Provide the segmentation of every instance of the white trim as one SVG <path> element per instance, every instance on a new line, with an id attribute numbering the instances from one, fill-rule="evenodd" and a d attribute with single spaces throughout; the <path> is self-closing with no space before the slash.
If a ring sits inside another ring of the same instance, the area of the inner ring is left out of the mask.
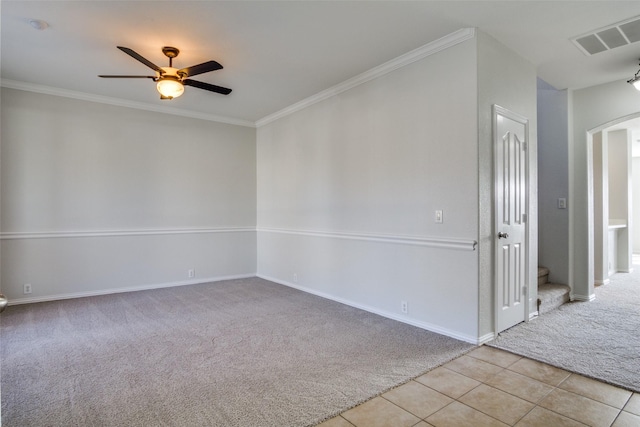
<path id="1" fill-rule="evenodd" d="M 609 128 L 620 124 L 640 117 L 640 113 L 635 113 L 629 114 L 613 120 L 595 127 L 586 132 L 592 135 L 602 131 Z"/>
<path id="2" fill-rule="evenodd" d="M 572 301 L 585 302 L 589 302 L 595 300 L 595 294 L 592 294 L 588 296 L 572 294 L 570 294 L 570 300 Z"/>
<path id="3" fill-rule="evenodd" d="M 52 295 L 41 297 L 30 297 L 13 299 L 9 300 L 9 305 L 16 305 L 60 300 L 112 294 L 166 288 L 171 287 L 201 284 L 228 280 L 243 279 L 257 276 L 254 274 L 244 274 L 238 275 L 221 276 L 187 281 L 180 281 L 146 285 L 102 290 L 81 292 Z"/>
<path id="4" fill-rule="evenodd" d="M 6 232 L 0 233 L 0 240 L 40 239 L 67 238 L 102 237 L 129 236 L 160 235 L 183 234 L 233 233 L 242 232 L 255 232 L 257 228 L 251 227 L 230 227 L 226 228 L 178 228 L 156 229 L 106 230 L 68 231 L 28 232 Z"/>
<path id="5" fill-rule="evenodd" d="M 494 332 L 490 332 L 478 338 L 476 343 L 474 344 L 480 345 L 484 344 L 495 339 L 496 337 L 495 333 Z"/>
<path id="6" fill-rule="evenodd" d="M 573 155 L 575 147 L 573 121 L 573 89 L 567 89 L 567 105 L 568 121 L 567 125 L 568 129 L 567 135 L 568 177 L 568 198 L 567 202 L 568 220 L 568 272 L 567 283 L 572 291 L 577 284 L 573 281 L 576 275 L 575 266 L 575 261 L 576 257 L 575 250 L 575 238 L 576 234 L 575 229 L 576 225 L 574 215 L 575 209 L 574 202 L 576 193 L 575 188 L 575 177 L 576 163 Z M 589 259 L 593 259 L 592 253 Z"/>
<path id="7" fill-rule="evenodd" d="M 319 102 L 339 94 L 367 82 L 387 74 L 402 67 L 406 66 L 446 49 L 472 38 L 475 37 L 475 28 L 463 28 L 389 61 L 330 88 L 325 90 L 256 121 L 256 127 L 260 127 L 301 110 Z"/>
<path id="8" fill-rule="evenodd" d="M 467 250 L 474 251 L 477 245 L 477 241 L 469 239 L 443 238 L 429 237 L 421 237 L 394 235 L 354 233 L 321 231 L 301 230 L 270 228 L 259 227 L 256 231 L 260 232 L 286 234 L 303 236 L 322 237 L 353 240 L 368 241 L 397 244 L 436 247 L 450 249 Z"/>
<path id="9" fill-rule="evenodd" d="M 595 279 L 594 284 L 597 286 L 601 286 L 610 284 L 610 279 L 606 279 L 602 281 L 596 280 Z"/>
<path id="10" fill-rule="evenodd" d="M 257 274 L 256 276 L 263 279 L 302 291 L 311 294 L 375 314 L 423 329 L 453 338 L 477 345 L 480 344 L 480 340 L 476 337 L 456 332 L 425 322 L 418 321 L 405 316 L 389 312 L 365 305 L 360 304 L 303 286 L 268 276 Z M 493 339 L 493 332 L 490 337 Z M 486 339 L 486 335 L 481 339 Z"/>
<path id="11" fill-rule="evenodd" d="M 37 84 L 18 81 L 7 79 L 0 79 L 0 86 L 7 88 L 57 96 L 79 100 L 130 108 L 174 115 L 191 118 L 253 128 L 256 127 L 254 122 L 209 114 L 170 107 L 151 104 L 116 98 L 76 91 L 58 88 Z"/>
<path id="12" fill-rule="evenodd" d="M 583 295 L 574 297 L 576 301 L 591 301 L 595 299 L 594 286 L 599 283 L 595 281 L 595 266 L 594 262 L 595 243 L 594 239 L 595 231 L 594 217 L 595 203 L 594 199 L 593 140 L 594 134 L 627 121 L 640 117 L 640 113 L 634 112 L 599 125 L 586 131 L 585 137 L 586 147 L 586 161 L 586 165 L 587 183 L 587 258 L 580 259 L 586 261 L 587 277 L 587 292 L 592 293 L 588 297 Z M 567 207 L 570 213 L 569 218 L 569 283 L 572 289 L 578 284 L 573 283 L 577 267 L 576 252 L 574 240 L 576 235 L 575 226 L 576 228 L 575 209 L 571 208 L 576 196 L 575 185 L 575 147 L 578 141 L 574 141 L 573 128 L 573 123 L 569 125 L 569 143 L 568 147 L 569 167 L 569 203 Z M 570 92 L 569 101 L 569 111 L 573 110 L 573 92 Z M 574 300 L 573 294 L 569 297 Z"/>

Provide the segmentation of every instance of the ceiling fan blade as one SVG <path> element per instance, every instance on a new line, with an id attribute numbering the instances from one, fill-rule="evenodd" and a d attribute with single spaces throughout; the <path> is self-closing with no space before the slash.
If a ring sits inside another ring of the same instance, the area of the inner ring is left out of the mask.
<path id="1" fill-rule="evenodd" d="M 131 49 L 126 47 L 118 46 L 116 47 L 124 52 L 145 65 L 161 74 L 166 72 L 161 68 L 140 55 Z"/>
<path id="2" fill-rule="evenodd" d="M 218 70 L 223 68 L 223 66 L 217 62 L 212 60 L 204 63 L 185 68 L 178 70 L 177 74 L 184 74 L 185 77 L 188 77 L 204 73 Z"/>
<path id="3" fill-rule="evenodd" d="M 100 75 L 97 77 L 106 78 L 145 78 L 154 79 L 157 77 L 153 76 L 149 76 L 131 75 Z"/>
<path id="4" fill-rule="evenodd" d="M 220 94 L 227 95 L 231 93 L 232 89 L 222 87 L 203 82 L 193 80 L 189 79 L 182 80 L 183 85 L 191 86 L 209 91 L 215 92 Z"/>

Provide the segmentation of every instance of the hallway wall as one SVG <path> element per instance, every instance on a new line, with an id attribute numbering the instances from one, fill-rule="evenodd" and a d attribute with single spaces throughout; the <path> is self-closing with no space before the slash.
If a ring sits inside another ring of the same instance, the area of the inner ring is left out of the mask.
<path id="1" fill-rule="evenodd" d="M 538 165 L 539 239 L 538 264 L 550 269 L 549 281 L 556 283 L 569 284 L 569 209 L 559 209 L 558 204 L 558 198 L 568 199 L 569 189 L 568 154 L 568 133 L 569 129 L 568 102 L 569 93 L 565 90 L 559 91 L 538 79 L 537 95 L 538 99 Z"/>

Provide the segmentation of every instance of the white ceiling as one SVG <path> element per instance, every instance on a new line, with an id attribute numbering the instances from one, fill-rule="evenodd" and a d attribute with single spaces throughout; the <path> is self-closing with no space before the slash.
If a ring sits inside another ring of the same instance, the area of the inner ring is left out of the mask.
<path id="1" fill-rule="evenodd" d="M 640 42 L 588 57 L 573 45 L 570 38 L 640 15 L 640 1 L 319 1 L 227 1 L 19 1 L 3 0 L 1 4 L 1 75 L 4 86 L 18 82 L 147 104 L 156 109 L 166 107 L 251 123 L 461 28 L 476 27 L 502 42 L 534 64 L 540 77 L 556 88 L 577 88 L 630 78 L 638 69 Z M 168 66 L 160 48 L 167 45 L 178 47 L 181 52 L 173 65 L 181 68 L 213 59 L 221 63 L 225 69 L 193 77 L 198 80 L 234 89 L 231 95 L 224 96 L 189 87 L 181 98 L 161 102 L 151 79 L 99 79 L 97 74 L 127 74 L 152 75 L 149 69 L 117 49 L 117 45 L 129 47 L 158 65 Z M 28 24 L 29 19 L 42 19 L 50 25 L 46 30 L 36 30 Z"/>

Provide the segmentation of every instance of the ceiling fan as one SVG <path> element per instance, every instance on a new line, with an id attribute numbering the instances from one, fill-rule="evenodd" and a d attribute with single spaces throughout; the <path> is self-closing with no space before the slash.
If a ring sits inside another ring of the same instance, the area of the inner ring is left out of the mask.
<path id="1" fill-rule="evenodd" d="M 166 46 L 162 48 L 163 54 L 169 58 L 169 67 L 160 67 L 154 64 L 131 49 L 126 47 L 118 46 L 120 50 L 157 72 L 155 76 L 125 75 L 98 75 L 102 78 L 148 78 L 157 82 L 157 89 L 160 94 L 160 98 L 169 100 L 178 97 L 183 94 L 185 85 L 225 95 L 228 95 L 232 90 L 230 89 L 191 79 L 187 77 L 218 70 L 223 68 L 222 65 L 215 61 L 209 61 L 193 66 L 180 69 L 173 68 L 172 63 L 173 58 L 177 57 L 179 53 L 178 49 L 174 47 Z"/>

